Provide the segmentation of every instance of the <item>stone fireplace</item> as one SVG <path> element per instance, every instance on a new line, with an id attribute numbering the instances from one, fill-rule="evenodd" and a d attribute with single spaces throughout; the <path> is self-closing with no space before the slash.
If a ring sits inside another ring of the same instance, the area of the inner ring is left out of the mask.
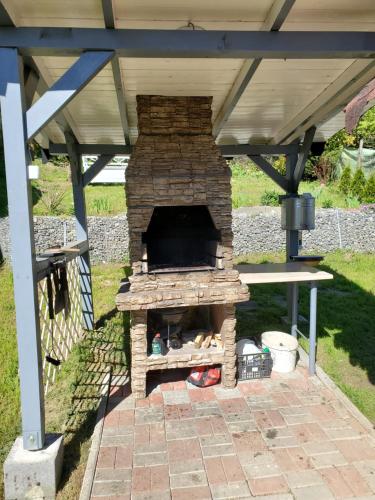
<path id="1" fill-rule="evenodd" d="M 136 397 L 145 397 L 147 372 L 151 370 L 218 364 L 222 365 L 222 379 L 224 387 L 233 387 L 235 383 L 235 303 L 248 300 L 248 288 L 240 283 L 238 272 L 233 268 L 230 170 L 211 136 L 211 97 L 185 97 L 137 96 L 137 103 L 139 135 L 126 172 L 126 193 L 128 212 L 130 255 L 133 274 L 123 282 L 116 300 L 118 309 L 131 311 L 132 390 Z M 168 313 L 180 319 L 179 324 L 173 324 L 184 339 L 184 334 L 205 329 L 221 335 L 223 346 L 198 348 L 187 343 L 178 349 L 170 349 L 166 355 L 150 355 L 152 335 L 166 327 L 165 321 L 156 318 L 168 318 Z"/>

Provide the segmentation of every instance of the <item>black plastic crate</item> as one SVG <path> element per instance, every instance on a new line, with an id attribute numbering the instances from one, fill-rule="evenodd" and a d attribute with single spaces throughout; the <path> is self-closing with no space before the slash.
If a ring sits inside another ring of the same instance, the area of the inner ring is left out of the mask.
<path id="1" fill-rule="evenodd" d="M 265 378 L 270 377 L 272 371 L 273 361 L 271 357 L 271 353 L 267 352 L 258 353 L 243 355 L 237 355 L 237 374 L 238 380 L 245 380 Z"/>

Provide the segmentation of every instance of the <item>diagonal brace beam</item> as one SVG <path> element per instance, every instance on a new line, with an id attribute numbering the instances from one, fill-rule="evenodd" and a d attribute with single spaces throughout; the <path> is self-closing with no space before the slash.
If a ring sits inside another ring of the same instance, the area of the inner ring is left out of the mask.
<path id="1" fill-rule="evenodd" d="M 298 155 L 298 159 L 293 173 L 292 181 L 293 187 L 297 188 L 302 178 L 305 167 L 306 161 L 308 157 L 316 130 L 316 126 L 312 126 L 306 131 L 303 143 L 302 144 L 302 152 Z"/>
<path id="2" fill-rule="evenodd" d="M 106 51 L 90 52 L 83 53 L 77 61 L 60 78 L 55 84 L 38 99 L 27 112 L 27 128 L 28 140 L 32 139 L 42 128 L 54 118 L 56 114 L 72 100 L 97 74 L 114 56 L 114 51 Z"/>
<path id="3" fill-rule="evenodd" d="M 284 190 L 288 192 L 288 182 L 286 178 L 285 178 L 274 169 L 270 163 L 261 156 L 253 155 L 249 155 L 249 158 L 265 173 L 277 184 Z"/>
<path id="4" fill-rule="evenodd" d="M 103 154 L 102 155 L 98 157 L 96 161 L 90 166 L 90 168 L 83 173 L 83 185 L 84 187 L 88 185 L 97 174 L 111 161 L 114 156 L 115 155 L 111 155 Z"/>

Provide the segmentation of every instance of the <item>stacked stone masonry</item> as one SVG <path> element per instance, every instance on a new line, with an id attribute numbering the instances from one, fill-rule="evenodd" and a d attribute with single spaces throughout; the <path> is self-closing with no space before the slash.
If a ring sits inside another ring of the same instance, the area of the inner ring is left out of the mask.
<path id="1" fill-rule="evenodd" d="M 136 397 L 145 397 L 147 371 L 160 369 L 185 367 L 221 363 L 223 368 L 223 382 L 226 387 L 233 387 L 235 383 L 236 360 L 235 349 L 235 326 L 234 303 L 248 300 L 248 288 L 242 285 L 237 271 L 233 270 L 233 244 L 230 169 L 211 136 L 211 97 L 182 97 L 138 96 L 137 101 L 139 136 L 126 172 L 126 196 L 128 211 L 127 218 L 129 230 L 129 251 L 133 274 L 122 286 L 116 300 L 118 310 L 131 310 L 132 380 L 132 389 Z M 185 272 L 149 273 L 145 263 L 149 257 L 144 238 L 156 207 L 203 207 L 207 208 L 216 230 L 221 235 L 216 257 L 220 262 L 220 266 L 209 270 L 193 270 Z M 202 306 L 208 306 L 214 322 L 213 329 L 223 337 L 223 348 L 191 349 L 170 350 L 166 356 L 148 356 L 149 347 L 147 343 L 148 311 L 157 309 Z"/>

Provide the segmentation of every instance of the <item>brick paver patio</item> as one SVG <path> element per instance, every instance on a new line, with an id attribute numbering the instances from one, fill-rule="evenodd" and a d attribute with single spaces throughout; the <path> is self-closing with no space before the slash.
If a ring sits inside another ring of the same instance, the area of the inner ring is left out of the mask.
<path id="1" fill-rule="evenodd" d="M 240 382 L 235 389 L 226 390 L 219 385 L 211 388 L 199 389 L 189 385 L 172 371 L 162 374 L 164 381 L 159 385 L 150 379 L 150 394 L 146 399 L 135 401 L 129 393 L 129 386 L 112 387 L 106 414 L 91 499 L 158 499 L 201 499 L 242 498 L 322 500 L 336 498 L 375 498 L 375 442 L 373 436 L 317 377 L 308 378 L 305 367 L 299 366 L 294 373 L 256 381 Z M 155 372 L 154 376 L 159 383 L 161 374 Z"/>

